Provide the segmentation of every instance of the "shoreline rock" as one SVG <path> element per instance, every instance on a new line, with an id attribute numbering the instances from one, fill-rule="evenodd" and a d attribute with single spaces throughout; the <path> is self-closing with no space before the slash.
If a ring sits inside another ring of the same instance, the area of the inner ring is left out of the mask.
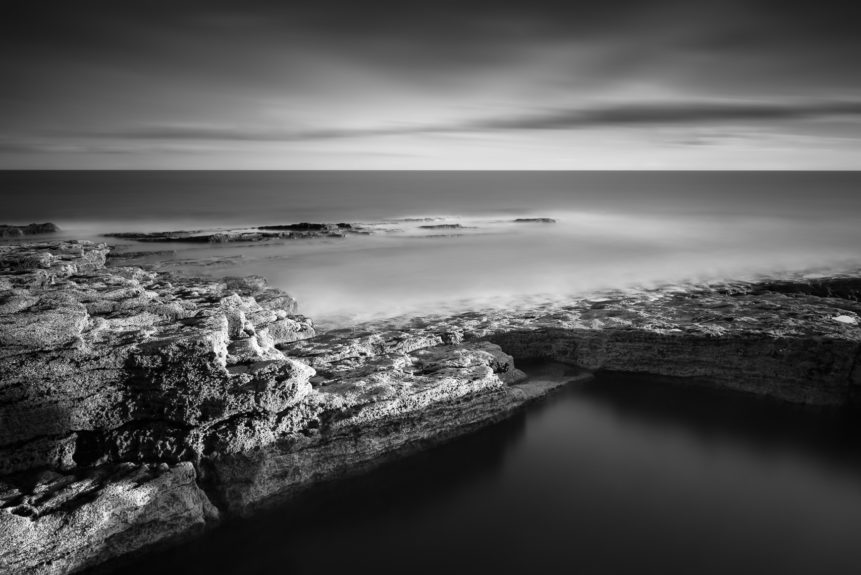
<path id="1" fill-rule="evenodd" d="M 142 540 L 151 545 L 166 543 L 201 533 L 208 523 L 218 519 L 218 513 L 197 485 L 195 468 L 188 462 L 173 466 L 124 464 L 102 467 L 90 473 L 64 475 L 47 471 L 41 474 L 29 491 L 8 483 L 2 483 L 4 504 L 12 506 L 2 508 L 2 552 L 0 570 L 5 573 L 71 573 L 102 564 L 106 558 L 117 557 L 138 551 Z"/>
<path id="2" fill-rule="evenodd" d="M 858 407 L 861 403 L 861 303 L 854 298 L 861 289 L 861 275 L 793 281 L 736 283 L 702 286 L 675 287 L 628 293 L 609 293 L 603 299 L 586 299 L 516 311 L 487 310 L 437 318 L 424 318 L 412 333 L 460 330 L 466 341 L 481 340 L 496 343 L 518 360 L 540 359 L 556 361 L 594 371 L 618 371 L 676 378 L 679 384 L 711 386 L 760 395 L 788 402 L 819 406 Z M 377 329 L 392 329 L 407 323 L 391 320 L 379 324 Z"/>
<path id="3" fill-rule="evenodd" d="M 294 342 L 316 336 L 312 321 L 296 313 L 296 302 L 286 294 L 268 287 L 262 278 L 228 278 L 218 281 L 174 277 L 133 267 L 105 267 L 109 247 L 79 241 L 0 246 L 0 341 L 0 557 L 0 568 L 25 573 L 70 572 L 161 541 L 191 535 L 220 514 L 240 515 L 387 455 L 463 433 L 531 399 L 508 384 L 523 377 L 509 356 L 488 342 L 463 343 L 449 336 L 406 345 L 394 335 L 387 345 L 368 340 L 356 347 L 333 341 L 329 353 L 294 357 L 283 352 Z M 129 499 L 158 509 L 168 523 L 160 527 L 147 515 L 130 515 L 123 506 Z M 119 488 L 113 472 L 123 470 L 146 477 L 156 468 L 159 475 L 133 482 L 143 492 Z M 69 519 L 107 513 L 116 518 L 88 526 L 83 519 L 69 530 Z M 176 496 L 173 473 L 189 480 Z M 64 485 L 87 496 L 65 497 Z M 102 545 L 106 533 L 124 545 Z M 211 500 L 219 511 L 206 511 Z"/>
<path id="4" fill-rule="evenodd" d="M 849 406 L 861 404 L 861 302 L 861 279 L 852 277 L 646 291 L 521 310 L 474 312 L 438 318 L 400 318 L 318 334 L 312 321 L 298 314 L 295 300 L 258 277 L 212 279 L 182 278 L 137 267 L 108 265 L 109 246 L 84 242 L 35 242 L 0 247 L 0 571 L 27 573 L 69 573 L 158 544 L 189 537 L 226 516 L 242 516 L 326 481 L 469 432 L 499 419 L 552 390 L 547 386 L 530 386 L 514 360 L 544 358 L 591 370 L 629 371 L 677 378 L 679 384 L 713 385 L 812 405 Z"/>

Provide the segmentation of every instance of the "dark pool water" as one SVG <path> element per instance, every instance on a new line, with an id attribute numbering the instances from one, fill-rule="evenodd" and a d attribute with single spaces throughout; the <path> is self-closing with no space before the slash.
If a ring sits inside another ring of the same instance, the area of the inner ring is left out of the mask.
<path id="1" fill-rule="evenodd" d="M 703 389 L 684 389 L 641 378 L 608 374 L 586 383 L 576 383 L 506 421 L 459 440 L 317 490 L 295 502 L 255 518 L 226 525 L 196 541 L 116 568 L 122 574 L 419 573 L 631 573 L 812 574 L 861 573 L 861 459 L 858 427 L 847 414 L 815 411 Z M 529 366 L 536 377 L 565 377 L 562 366 Z"/>

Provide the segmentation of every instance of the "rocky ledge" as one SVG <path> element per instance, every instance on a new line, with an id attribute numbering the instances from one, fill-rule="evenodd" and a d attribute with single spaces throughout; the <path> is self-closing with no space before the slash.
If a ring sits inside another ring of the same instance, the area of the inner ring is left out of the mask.
<path id="1" fill-rule="evenodd" d="M 735 390 L 799 404 L 827 407 L 858 407 L 861 401 L 861 273 L 835 277 L 677 286 L 601 294 L 603 296 L 529 307 L 521 310 L 490 310 L 433 318 L 390 320 L 376 324 L 374 330 L 407 329 L 415 337 L 424 332 L 456 331 L 464 334 L 464 341 L 492 341 L 517 359 L 545 359 L 573 365 L 592 371 L 614 371 L 647 374 L 667 379 L 682 385 L 700 385 Z M 293 345 L 313 348 L 315 339 Z"/>
<path id="2" fill-rule="evenodd" d="M 225 515 L 240 515 L 294 493 L 311 484 L 347 473 L 396 453 L 419 448 L 469 430 L 505 415 L 544 390 L 515 384 L 524 377 L 497 345 L 485 342 L 462 343 L 459 333 L 422 333 L 418 338 L 403 332 L 329 339 L 328 353 L 291 354 L 291 344 L 316 336 L 312 321 L 296 313 L 296 301 L 257 278 L 229 278 L 223 281 L 181 279 L 135 267 L 105 267 L 108 246 L 64 241 L 0 247 L 0 573 L 70 573 L 160 542 L 191 535 Z"/>
<path id="3" fill-rule="evenodd" d="M 511 358 L 547 358 L 586 368 L 650 373 L 689 383 L 731 388 L 798 402 L 825 405 L 857 405 L 861 375 L 860 280 L 853 277 L 751 284 L 745 283 L 632 292 L 517 311 L 489 311 L 434 318 L 402 318 L 318 334 L 311 320 L 296 313 L 296 301 L 257 278 L 188 279 L 128 266 L 105 266 L 108 246 L 59 241 L 0 247 L 0 573 L 71 573 L 158 544 L 189 536 L 227 516 L 245 514 L 318 483 L 473 430 L 506 415 L 552 388 L 529 382 Z"/>

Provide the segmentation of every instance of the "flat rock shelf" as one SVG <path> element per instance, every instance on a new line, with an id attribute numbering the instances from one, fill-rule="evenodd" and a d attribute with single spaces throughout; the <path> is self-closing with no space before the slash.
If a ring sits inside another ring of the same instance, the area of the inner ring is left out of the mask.
<path id="1" fill-rule="evenodd" d="M 847 409 L 859 404 L 861 332 L 861 278 L 854 276 L 642 290 L 511 311 L 479 311 L 444 317 L 398 318 L 319 333 L 312 320 L 299 314 L 295 300 L 258 277 L 214 279 L 181 278 L 162 272 L 109 263 L 110 248 L 103 244 L 55 241 L 9 244 L 0 248 L 0 573 L 72 573 L 154 546 L 181 541 L 230 516 L 242 516 L 292 497 L 310 487 L 481 428 L 508 415 L 558 386 L 532 380 L 515 366 L 515 360 L 552 360 L 589 371 L 617 371 L 665 376 L 678 385 L 703 385 L 747 392 L 790 402 Z"/>

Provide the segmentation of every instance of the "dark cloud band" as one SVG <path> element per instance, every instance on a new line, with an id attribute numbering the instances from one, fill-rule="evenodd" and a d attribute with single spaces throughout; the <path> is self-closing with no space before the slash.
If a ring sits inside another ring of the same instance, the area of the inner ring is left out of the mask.
<path id="1" fill-rule="evenodd" d="M 117 131 L 95 135 L 142 140 L 207 140 L 261 142 L 284 142 L 346 138 L 441 133 L 542 130 L 569 130 L 608 127 L 665 126 L 740 125 L 835 117 L 850 117 L 861 118 L 861 102 L 821 102 L 786 104 L 742 103 L 699 103 L 684 102 L 649 105 L 622 105 L 609 107 L 566 109 L 526 115 L 478 119 L 454 124 L 378 127 L 363 129 L 325 129 L 296 131 L 209 127 L 165 126 Z"/>

